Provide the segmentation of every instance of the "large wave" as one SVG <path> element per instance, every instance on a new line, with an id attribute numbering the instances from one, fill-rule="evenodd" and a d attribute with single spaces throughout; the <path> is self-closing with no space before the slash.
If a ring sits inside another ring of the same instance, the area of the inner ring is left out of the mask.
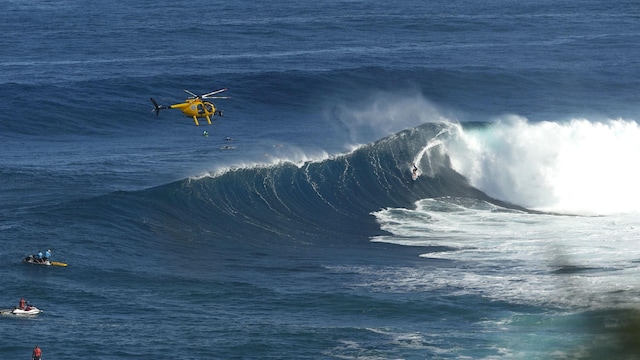
<path id="1" fill-rule="evenodd" d="M 494 201 L 470 185 L 463 177 L 451 169 L 448 158 L 435 152 L 418 160 L 423 175 L 415 181 L 411 179 L 411 165 L 429 142 L 438 141 L 453 125 L 446 123 L 428 123 L 421 126 L 403 131 L 368 145 L 362 146 L 347 154 L 323 160 L 300 163 L 282 162 L 270 165 L 237 168 L 209 177 L 189 179 L 139 192 L 131 200 L 130 196 L 123 196 L 158 233 L 187 233 L 199 229 L 218 239 L 259 243 L 276 239 L 288 239 L 299 242 L 319 237 L 324 240 L 366 239 L 381 232 L 371 213 L 386 207 L 412 207 L 418 199 L 447 196 L 464 197 Z"/>
<path id="2" fill-rule="evenodd" d="M 384 208 L 413 208 L 418 200 L 443 197 L 475 199 L 521 210 L 530 209 L 557 212 L 597 214 L 638 210 L 639 194 L 634 184 L 639 180 L 632 162 L 640 154 L 638 125 L 634 121 L 615 120 L 600 122 L 577 120 L 564 123 L 541 122 L 535 124 L 515 117 L 493 123 L 459 124 L 448 122 L 429 123 L 399 132 L 343 155 L 322 160 L 299 163 L 283 162 L 267 165 L 235 168 L 209 177 L 190 179 L 141 192 L 146 201 L 152 201 L 154 224 L 164 227 L 168 218 L 170 226 L 203 227 L 217 238 L 249 239 L 253 242 L 271 241 L 275 238 L 302 241 L 318 238 L 341 241 L 351 238 L 369 238 L 382 232 L 371 213 Z M 415 162 L 421 175 L 414 182 L 411 178 L 411 167 Z"/>

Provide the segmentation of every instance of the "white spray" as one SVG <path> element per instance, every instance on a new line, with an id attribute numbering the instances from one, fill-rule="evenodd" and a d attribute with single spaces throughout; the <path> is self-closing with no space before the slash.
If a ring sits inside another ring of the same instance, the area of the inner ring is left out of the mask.
<path id="1" fill-rule="evenodd" d="M 453 168 L 467 178 L 471 184 L 493 197 L 531 208 L 550 211 L 585 214 L 602 214 L 636 212 L 640 211 L 640 133 L 640 128 L 636 122 L 624 120 L 611 120 L 604 122 L 593 122 L 583 119 L 579 119 L 566 122 L 545 122 L 531 123 L 520 117 L 511 117 L 499 121 L 488 128 L 461 131 L 448 142 L 446 151 L 450 156 Z"/>

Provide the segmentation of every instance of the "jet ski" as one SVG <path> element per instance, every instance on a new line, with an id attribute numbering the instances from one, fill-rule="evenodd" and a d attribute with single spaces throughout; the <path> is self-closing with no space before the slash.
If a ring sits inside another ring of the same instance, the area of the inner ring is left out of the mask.
<path id="1" fill-rule="evenodd" d="M 23 309 L 16 308 L 11 311 L 11 314 L 16 315 L 36 315 L 42 312 L 41 310 L 36 307 L 31 305 L 28 305 Z"/>
<path id="2" fill-rule="evenodd" d="M 29 255 L 23 259 L 23 262 L 32 264 L 50 266 L 61 266 L 66 267 L 68 264 L 60 262 L 51 261 L 47 260 L 43 260 L 39 258 L 35 255 Z"/>

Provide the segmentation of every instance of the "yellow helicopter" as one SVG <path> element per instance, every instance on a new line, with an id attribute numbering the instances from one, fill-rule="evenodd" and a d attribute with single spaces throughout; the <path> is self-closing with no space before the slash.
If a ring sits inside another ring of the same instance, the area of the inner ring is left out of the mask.
<path id="1" fill-rule="evenodd" d="M 216 115 L 223 116 L 222 110 L 217 109 L 213 103 L 203 100 L 208 99 L 228 99 L 231 97 L 221 96 L 213 96 L 228 90 L 224 88 L 202 95 L 198 95 L 188 90 L 183 90 L 191 96 L 182 103 L 173 104 L 168 106 L 160 105 L 152 98 L 150 98 L 154 106 L 154 110 L 157 116 L 159 115 L 159 111 L 163 109 L 179 109 L 188 117 L 192 117 L 196 125 L 199 125 L 198 118 L 206 118 L 208 124 L 212 124 L 210 118 Z"/>

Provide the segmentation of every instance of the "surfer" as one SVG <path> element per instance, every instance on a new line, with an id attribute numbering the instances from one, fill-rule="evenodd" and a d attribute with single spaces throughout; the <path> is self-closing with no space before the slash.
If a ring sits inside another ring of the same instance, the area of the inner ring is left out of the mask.
<path id="1" fill-rule="evenodd" d="M 416 166 L 414 162 L 412 165 L 413 166 L 412 173 L 412 174 L 414 178 L 417 177 L 418 168 Z"/>

